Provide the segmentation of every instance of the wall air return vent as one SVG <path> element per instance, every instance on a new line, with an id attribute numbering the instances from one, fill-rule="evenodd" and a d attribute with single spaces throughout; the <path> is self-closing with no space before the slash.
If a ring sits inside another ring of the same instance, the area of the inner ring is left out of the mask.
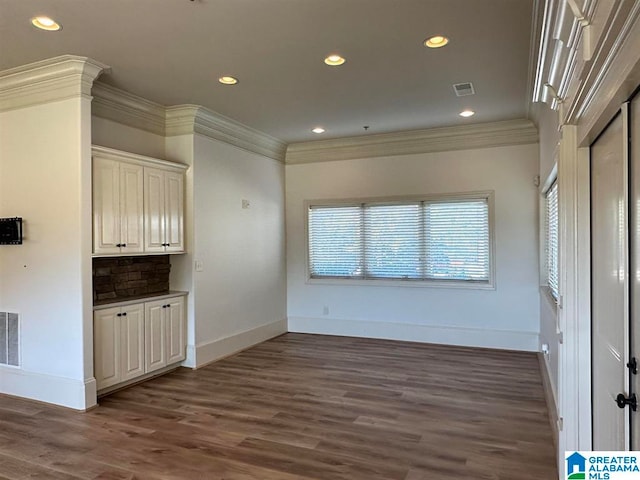
<path id="1" fill-rule="evenodd" d="M 473 86 L 472 83 L 468 82 L 467 83 L 463 83 L 455 84 L 453 86 L 456 96 L 460 97 L 465 96 L 472 95 L 476 94 Z"/>
<path id="2" fill-rule="evenodd" d="M 4 312 L 0 312 L 0 365 L 20 366 L 20 352 L 19 329 L 19 315 L 15 313 Z"/>

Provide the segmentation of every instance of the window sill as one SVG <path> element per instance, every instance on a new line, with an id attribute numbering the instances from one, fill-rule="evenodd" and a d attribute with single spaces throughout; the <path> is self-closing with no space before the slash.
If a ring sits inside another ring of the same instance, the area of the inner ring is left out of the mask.
<path id="1" fill-rule="evenodd" d="M 331 278 L 307 278 L 305 283 L 311 285 L 353 286 L 384 287 L 433 288 L 463 289 L 480 290 L 496 290 L 495 283 L 487 282 L 444 281 L 432 280 L 396 280 L 374 279 L 363 280 L 355 279 Z"/>

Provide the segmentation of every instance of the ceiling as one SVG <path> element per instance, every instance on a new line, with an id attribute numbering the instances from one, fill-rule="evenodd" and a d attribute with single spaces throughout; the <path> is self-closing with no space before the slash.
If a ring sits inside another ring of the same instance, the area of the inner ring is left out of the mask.
<path id="1" fill-rule="evenodd" d="M 63 54 L 87 56 L 113 67 L 100 80 L 164 105 L 199 104 L 288 143 L 313 140 L 523 118 L 527 116 L 532 0 L 67 0 L 0 0 L 0 70 Z M 29 18 L 46 14 L 62 24 L 62 31 L 48 32 L 34 29 Z M 435 34 L 447 35 L 451 42 L 441 49 L 427 49 L 422 41 Z M 451 84 L 472 81 L 476 95 L 457 98 Z M 328 67 L 322 60 L 330 53 L 339 53 L 348 60 L 340 67 Z M 233 75 L 239 79 L 238 85 L 226 86 L 216 82 L 221 75 Z M 468 107 L 477 113 L 466 120 L 457 114 Z M 322 125 L 327 131 L 319 136 L 310 130 Z"/>

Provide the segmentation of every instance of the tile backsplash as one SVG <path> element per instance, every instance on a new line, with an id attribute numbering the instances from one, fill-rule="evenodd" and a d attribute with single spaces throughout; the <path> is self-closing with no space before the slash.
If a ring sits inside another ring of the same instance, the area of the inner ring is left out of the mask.
<path id="1" fill-rule="evenodd" d="M 147 294 L 161 294 L 169 291 L 169 276 L 171 267 L 168 255 L 159 255 L 155 256 L 107 257 L 93 258 L 93 302 L 112 299 L 116 301 Z"/>

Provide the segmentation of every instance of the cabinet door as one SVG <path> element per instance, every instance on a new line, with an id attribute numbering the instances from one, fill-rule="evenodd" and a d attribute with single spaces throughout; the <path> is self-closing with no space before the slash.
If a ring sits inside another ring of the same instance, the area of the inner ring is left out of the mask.
<path id="1" fill-rule="evenodd" d="M 121 323 L 122 373 L 121 380 L 125 381 L 144 374 L 144 350 L 145 346 L 144 339 L 144 308 L 142 303 L 121 308 L 122 312 L 119 318 Z"/>
<path id="2" fill-rule="evenodd" d="M 146 252 L 165 252 L 165 186 L 164 171 L 150 168 L 144 168 L 144 218 L 145 225 L 144 232 Z"/>
<path id="3" fill-rule="evenodd" d="M 143 202 L 143 167 L 136 165 L 122 163 L 120 166 L 120 207 L 121 243 L 126 246 L 121 248 L 121 253 L 136 253 L 143 252 L 144 248 L 144 239 L 143 232 L 144 224 L 143 217 L 144 213 Z"/>
<path id="4" fill-rule="evenodd" d="M 105 388 L 118 383 L 121 381 L 121 351 L 120 318 L 116 315 L 120 313 L 120 308 L 109 308 L 111 309 L 98 310 L 94 312 L 94 373 L 96 380 L 98 390 Z"/>
<path id="5" fill-rule="evenodd" d="M 167 300 L 166 302 L 168 306 L 165 310 L 166 322 L 167 350 L 167 364 L 175 363 L 186 359 L 186 325 L 185 302 L 185 298 L 181 296 Z"/>
<path id="6" fill-rule="evenodd" d="M 182 173 L 166 172 L 165 175 L 165 239 L 167 252 L 184 252 L 184 177 Z"/>
<path id="7" fill-rule="evenodd" d="M 120 206 L 120 171 L 118 162 L 98 157 L 94 157 L 93 162 L 93 241 L 95 254 L 116 254 L 120 252 L 121 237 Z"/>
<path id="8" fill-rule="evenodd" d="M 147 373 L 161 368 L 167 365 L 166 346 L 166 341 L 165 312 L 167 308 L 168 301 L 158 300 L 160 301 L 149 302 L 145 303 L 145 370 Z"/>

